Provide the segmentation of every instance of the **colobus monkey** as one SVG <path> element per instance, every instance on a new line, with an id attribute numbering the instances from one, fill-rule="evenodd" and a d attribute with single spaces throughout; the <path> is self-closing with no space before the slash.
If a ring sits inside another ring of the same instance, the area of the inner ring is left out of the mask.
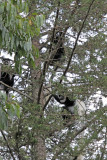
<path id="1" fill-rule="evenodd" d="M 6 72 L 1 71 L 0 77 L 0 81 L 1 81 L 9 86 L 13 87 L 14 83 L 14 79 L 15 75 L 12 75 Z M 2 58 L 3 65 L 9 66 L 10 64 L 10 59 L 6 58 Z M 6 93 L 8 96 L 9 88 L 7 86 L 3 85 L 3 90 L 7 92 Z"/>
<path id="2" fill-rule="evenodd" d="M 78 116 L 80 116 L 81 121 L 77 121 L 79 120 L 75 121 L 78 122 L 79 126 L 79 127 L 83 127 L 84 123 L 83 120 L 84 122 L 84 117 L 86 110 L 86 108 L 84 102 L 79 100 L 80 99 L 75 100 L 71 100 L 67 97 L 65 97 L 61 95 L 53 95 L 53 96 L 57 102 L 61 103 L 59 104 L 64 104 L 63 108 L 70 112 L 70 113 L 75 115 L 75 109 L 77 112 Z M 74 159 L 72 160 L 84 160 L 84 155 L 81 155 L 84 153 L 82 153 L 78 156 L 74 157 Z M 81 138 L 84 137 L 84 132 L 82 132 Z M 63 119 L 65 119 L 68 117 L 63 117 L 66 115 L 62 116 Z"/>
<path id="3" fill-rule="evenodd" d="M 77 110 L 77 114 L 80 116 L 83 116 L 85 114 L 86 108 L 84 102 L 79 100 L 80 99 L 75 100 L 71 100 L 67 97 L 65 97 L 61 95 L 53 95 L 53 96 L 57 102 L 61 103 L 59 104 L 64 104 L 63 108 L 70 112 L 72 114 L 74 114 L 75 110 Z"/>
<path id="4" fill-rule="evenodd" d="M 51 63 L 51 65 L 55 62 L 60 61 L 61 58 L 64 54 L 64 50 L 62 36 L 62 32 L 60 31 L 61 32 L 57 32 L 53 41 L 53 42 L 56 46 L 57 47 L 58 45 L 58 49 L 57 49 L 55 54 L 53 58 L 51 59 L 53 59 Z M 59 46 L 58 44 L 59 42 Z"/>

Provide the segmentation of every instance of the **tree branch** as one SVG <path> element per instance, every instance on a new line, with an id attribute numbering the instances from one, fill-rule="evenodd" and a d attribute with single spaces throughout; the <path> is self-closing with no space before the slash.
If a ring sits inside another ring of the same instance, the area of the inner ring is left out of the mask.
<path id="1" fill-rule="evenodd" d="M 107 139 L 107 133 L 106 135 L 107 131 L 107 126 L 106 128 L 105 137 L 104 135 L 105 140 L 103 150 L 101 155 L 100 160 L 103 160 L 105 151 L 106 151 Z"/>
<path id="2" fill-rule="evenodd" d="M 75 138 L 82 132 L 87 128 L 91 125 L 89 124 L 92 124 L 96 119 L 96 117 L 94 118 L 90 121 L 84 126 L 72 135 L 70 139 L 69 138 L 70 143 L 75 139 L 73 138 Z M 60 150 L 58 150 L 52 159 L 53 160 L 55 160 L 55 156 L 56 158 L 64 149 L 65 148 L 70 144 L 66 141 L 68 140 L 65 141 L 67 142 L 63 141 L 65 142 L 59 142 L 58 147 L 59 145 Z M 60 147 L 61 144 L 62 147 Z M 67 136 L 69 137 L 69 135 Z M 69 134 L 69 133 L 68 132 L 68 134 Z"/>
<path id="3" fill-rule="evenodd" d="M 84 19 L 81 27 L 79 32 L 78 32 L 76 40 L 74 46 L 72 50 L 71 55 L 68 62 L 67 66 L 62 76 L 62 77 L 65 76 L 69 68 L 73 55 L 77 45 L 78 40 L 83 28 L 87 18 L 89 14 L 91 8 L 95 0 L 92 0 L 92 1 L 89 7 L 86 15 Z M 62 80 L 62 78 L 60 81 L 61 84 Z"/>
<path id="4" fill-rule="evenodd" d="M 58 2 L 58 8 L 57 7 L 56 18 L 55 18 L 54 28 L 53 28 L 52 39 L 51 39 L 51 45 L 50 46 L 49 54 L 51 52 L 51 49 L 52 49 L 52 43 L 54 38 L 55 30 L 56 29 L 57 21 L 58 20 L 58 15 L 59 15 L 59 7 L 60 7 L 60 1 Z M 43 80 L 42 83 L 41 82 L 40 88 L 38 93 L 38 99 L 37 99 L 37 102 L 39 104 L 39 101 L 40 101 L 40 96 L 41 96 L 42 88 L 43 87 Z M 46 73 L 46 68 L 47 68 L 47 65 L 49 62 L 46 61 L 46 62 L 44 63 L 44 68 L 43 68 L 43 71 L 41 75 L 41 77 L 43 76 L 45 76 L 45 73 Z M 42 78 L 41 78 L 42 79 Z"/>
<path id="5" fill-rule="evenodd" d="M 12 158 L 14 159 L 12 160 L 15 160 L 15 158 L 10 147 L 8 142 L 3 131 L 1 130 L 0 130 L 3 137 L 5 141 L 10 153 Z"/>
<path id="6" fill-rule="evenodd" d="M 22 92 L 17 89 L 10 86 L 6 84 L 1 81 L 0 80 L 0 84 L 1 84 L 9 88 L 14 91 L 15 91 L 24 96 L 30 99 L 31 100 L 33 100 L 33 98 L 32 98 L 26 94 Z"/>
<path id="7" fill-rule="evenodd" d="M 76 137 L 86 129 L 98 119 L 98 117 L 99 116 L 94 116 L 94 118 L 91 119 L 91 118 L 93 115 L 93 114 L 89 114 L 91 115 L 89 116 L 91 120 L 87 121 L 87 123 L 81 128 L 77 131 L 76 130 L 72 136 L 70 132 L 67 132 L 69 133 L 65 136 L 69 138 L 69 142 L 71 143 Z M 66 138 L 63 142 L 61 140 L 57 146 L 57 147 L 61 149 L 57 151 L 56 152 L 56 153 L 54 157 L 53 156 L 52 160 L 55 160 L 55 156 L 56 158 L 62 151 L 63 153 L 64 148 L 66 148 L 69 144 L 67 140 Z M 96 111 L 94 114 L 95 115 L 95 113 L 97 114 L 96 115 L 100 112 L 101 112 L 103 108 L 103 113 L 105 113 L 106 109 L 107 106 L 103 107 L 99 108 L 101 109 L 96 110 Z M 70 124 L 66 125 L 67 128 L 69 126 L 70 128 Z M 103 128 L 103 126 L 100 127 Z"/>

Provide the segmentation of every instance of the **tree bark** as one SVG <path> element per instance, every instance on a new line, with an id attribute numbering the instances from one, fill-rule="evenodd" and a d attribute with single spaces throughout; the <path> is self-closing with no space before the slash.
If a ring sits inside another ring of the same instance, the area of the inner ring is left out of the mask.
<path id="1" fill-rule="evenodd" d="M 41 59 L 39 58 L 35 58 L 35 64 L 36 68 L 34 70 L 32 67 L 31 71 L 32 87 L 32 93 L 33 101 L 34 105 L 41 105 L 42 108 L 43 98 L 41 93 L 40 104 L 37 104 L 38 96 L 38 94 L 41 82 L 40 75 L 41 77 Z M 39 131 L 38 130 L 36 134 L 35 132 L 35 136 L 36 142 L 33 146 L 34 150 L 34 153 L 32 154 L 36 154 L 32 157 L 36 157 L 37 160 L 46 160 L 46 153 L 45 140 L 42 135 L 42 132 L 41 135 Z M 41 111 L 39 115 L 38 114 L 39 118 L 43 118 L 41 116 Z M 33 44 L 36 44 L 38 43 L 34 43 L 34 42 L 33 40 Z M 37 47 L 36 45 L 34 46 Z"/>

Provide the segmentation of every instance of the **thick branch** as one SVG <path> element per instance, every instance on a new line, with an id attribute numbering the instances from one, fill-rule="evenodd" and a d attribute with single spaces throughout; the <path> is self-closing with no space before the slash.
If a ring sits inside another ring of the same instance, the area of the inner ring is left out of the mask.
<path id="1" fill-rule="evenodd" d="M 55 18 L 54 28 L 53 28 L 52 39 L 51 39 L 51 45 L 50 46 L 49 54 L 51 52 L 51 49 L 52 49 L 52 43 L 54 38 L 55 30 L 56 28 L 58 17 L 59 16 L 59 7 L 60 7 L 60 1 L 58 2 L 58 8 L 57 7 L 56 18 Z M 42 92 L 43 82 L 41 83 L 40 88 L 38 93 L 38 100 L 37 101 L 38 104 L 40 100 L 41 92 Z M 47 65 L 48 64 L 47 61 L 44 63 L 43 73 L 41 74 L 41 77 L 43 76 L 45 76 Z M 42 79 L 42 78 L 41 78 Z"/>
<path id="2" fill-rule="evenodd" d="M 58 19 L 59 13 L 60 1 L 58 3 L 58 8 L 57 9 L 55 21 L 53 30 L 52 35 L 50 48 L 49 53 L 50 54 L 52 47 L 52 43 L 54 39 L 55 31 Z"/>
<path id="3" fill-rule="evenodd" d="M 43 112 L 44 111 L 50 100 L 52 96 L 51 94 L 50 96 L 46 102 L 43 108 Z"/>

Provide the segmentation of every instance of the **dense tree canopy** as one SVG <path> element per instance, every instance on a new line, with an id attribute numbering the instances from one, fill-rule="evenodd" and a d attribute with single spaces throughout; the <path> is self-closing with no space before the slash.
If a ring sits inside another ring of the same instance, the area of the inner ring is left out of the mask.
<path id="1" fill-rule="evenodd" d="M 107 5 L 106 0 L 54 0 L 32 0 L 28 1 L 14 0 L 5 0 L 4 2 L 0 1 L 0 49 L 7 55 L 13 55 L 14 57 L 12 68 L 8 69 L 2 65 L 2 71 L 4 71 L 15 74 L 15 84 L 13 89 L 11 88 L 10 96 L 8 100 L 3 92 L 0 95 L 1 102 L 0 103 L 0 126 L 1 130 L 0 143 L 0 151 L 1 159 L 6 160 L 14 159 L 23 160 L 31 159 L 32 160 L 59 160 L 61 159 L 72 160 L 83 154 L 85 160 L 100 159 L 106 159 L 106 129 L 107 119 L 106 107 L 101 101 L 101 97 L 106 97 L 107 75 L 107 54 L 106 21 L 107 17 L 106 12 Z M 66 111 L 62 112 L 62 108 L 52 97 L 53 94 L 58 94 L 69 97 L 69 99 L 79 99 L 85 102 L 87 109 L 84 119 L 79 119 L 80 117 L 75 114 L 73 116 Z M 53 60 L 56 54 L 57 53 L 64 52 L 58 61 Z M 63 120 L 62 113 L 71 117 L 67 120 Z M 57 43 L 57 35 L 60 35 Z M 84 125 L 79 125 L 78 121 L 83 124 Z M 84 136 L 82 135 L 84 131 Z"/>

